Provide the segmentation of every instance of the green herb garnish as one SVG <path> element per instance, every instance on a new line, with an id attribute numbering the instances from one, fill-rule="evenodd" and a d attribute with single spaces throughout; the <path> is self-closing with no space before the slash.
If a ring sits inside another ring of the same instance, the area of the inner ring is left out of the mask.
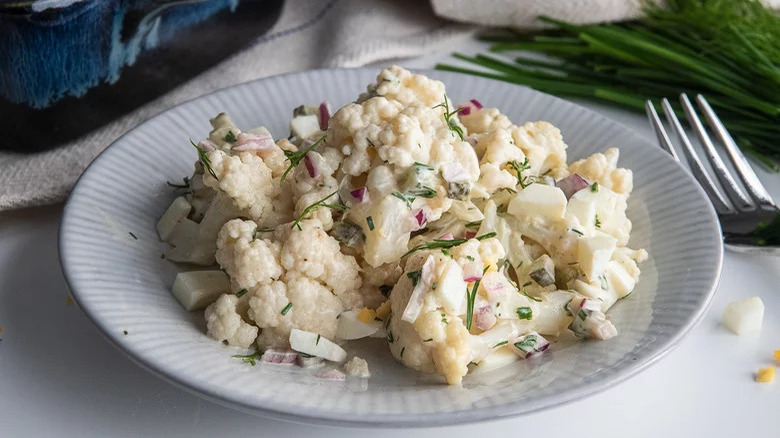
<path id="1" fill-rule="evenodd" d="M 367 218 L 366 216 L 366 221 L 369 228 L 369 230 L 373 231 L 375 227 L 374 222 L 372 216 L 368 216 Z"/>
<path id="2" fill-rule="evenodd" d="M 577 229 L 571 229 L 571 231 L 581 236 L 585 235 L 583 233 L 583 232 Z"/>
<path id="3" fill-rule="evenodd" d="M 526 353 L 530 353 L 534 348 L 537 342 L 537 335 L 527 335 L 523 340 L 517 342 L 513 345 L 520 350 Z"/>
<path id="4" fill-rule="evenodd" d="M 400 352 L 400 357 L 402 358 L 404 354 L 405 350 L 405 346 L 404 348 L 403 346 Z"/>
<path id="5" fill-rule="evenodd" d="M 490 232 L 477 237 L 475 238 L 479 241 L 497 236 L 497 233 L 495 232 Z"/>
<path id="6" fill-rule="evenodd" d="M 529 307 L 518 307 L 516 310 L 519 319 L 524 320 L 528 320 L 532 319 L 532 309 Z"/>
<path id="7" fill-rule="evenodd" d="M 310 205 L 304 209 L 299 217 L 295 220 L 291 226 L 291 228 L 297 227 L 301 231 L 300 223 L 305 217 L 307 215 L 315 210 L 323 207 L 332 209 L 338 211 L 343 212 L 348 208 L 343 204 L 329 204 L 324 201 L 330 198 L 338 192 L 338 190 L 333 192 L 324 198 Z"/>
<path id="8" fill-rule="evenodd" d="M 522 177 L 522 171 L 530 169 L 528 158 L 526 157 L 522 163 L 520 163 L 515 160 L 511 161 L 509 164 L 513 169 L 516 173 L 516 177 L 519 183 L 522 188 L 526 188 L 531 183 L 527 182 L 528 177 Z"/>
<path id="9" fill-rule="evenodd" d="M 474 222 L 469 222 L 464 225 L 467 228 L 478 228 L 481 226 L 482 222 L 483 221 L 472 221 Z"/>
<path id="10" fill-rule="evenodd" d="M 206 153 L 201 147 L 196 144 L 190 138 L 190 142 L 192 145 L 198 152 L 200 161 L 203 166 L 210 174 L 213 177 L 219 182 L 219 179 L 214 171 L 211 166 L 211 162 Z"/>
<path id="11" fill-rule="evenodd" d="M 472 324 L 474 307 L 476 294 L 480 284 L 481 278 L 476 280 L 472 288 L 471 294 L 468 290 L 468 287 L 466 291 L 467 295 L 467 311 L 466 328 L 470 331 Z M 483 271 L 483 276 L 487 271 L 488 267 L 485 267 Z"/>
<path id="12" fill-rule="evenodd" d="M 417 285 L 421 277 L 421 268 L 420 270 L 412 271 L 407 273 L 407 276 L 411 281 L 414 287 Z"/>
<path id="13" fill-rule="evenodd" d="M 383 285 L 379 287 L 380 292 L 386 297 L 389 296 L 389 295 L 393 288 L 393 286 L 387 285 Z"/>
<path id="14" fill-rule="evenodd" d="M 315 345 L 319 345 L 318 344 L 321 338 L 321 336 L 322 335 L 318 334 L 316 340 Z"/>
<path id="15" fill-rule="evenodd" d="M 183 184 L 179 184 L 171 183 L 170 181 L 166 181 L 166 184 L 170 187 L 174 188 L 175 189 L 188 189 L 190 186 L 190 182 L 189 177 L 185 176 L 184 178 L 183 176 Z"/>
<path id="16" fill-rule="evenodd" d="M 285 150 L 284 153 L 290 163 L 290 164 L 282 175 L 279 183 L 283 183 L 287 175 L 291 171 L 303 160 L 307 153 L 311 151 L 317 147 L 321 142 L 325 140 L 326 135 L 324 135 L 321 137 L 311 145 L 303 149 L 299 150 L 295 152 Z"/>
<path id="17" fill-rule="evenodd" d="M 493 348 L 501 347 L 502 346 L 507 344 L 509 342 L 505 340 L 505 341 L 500 342 L 493 346 Z"/>
<path id="18" fill-rule="evenodd" d="M 418 162 L 414 162 L 414 166 L 415 166 L 422 169 L 433 171 L 435 170 L 434 167 L 430 166 L 430 165 Z"/>
<path id="19" fill-rule="evenodd" d="M 243 363 L 250 364 L 251 366 L 255 366 L 256 364 L 256 360 L 261 354 L 260 352 L 256 351 L 252 353 L 247 355 L 234 355 L 231 357 L 241 359 Z"/>
<path id="20" fill-rule="evenodd" d="M 242 289 L 235 294 L 236 296 L 236 297 L 240 298 L 241 297 L 247 293 L 248 293 L 248 289 L 244 288 L 245 289 Z"/>
<path id="21" fill-rule="evenodd" d="M 237 138 L 236 138 L 235 134 L 231 131 L 227 131 L 229 132 L 225 135 L 224 140 L 231 143 L 235 142 Z"/>
<path id="22" fill-rule="evenodd" d="M 473 262 L 475 260 L 473 256 L 469 255 L 468 256 L 467 254 L 466 259 Z"/>
<path id="23" fill-rule="evenodd" d="M 418 187 L 408 190 L 407 195 L 411 197 L 412 201 L 417 197 L 425 198 L 429 199 L 437 197 L 437 191 L 427 186 L 422 186 L 418 185 Z"/>
<path id="24" fill-rule="evenodd" d="M 403 201 L 407 206 L 407 207 L 411 209 L 412 205 L 413 202 L 415 198 L 413 197 L 408 197 L 398 192 L 395 191 L 391 193 L 391 195 Z"/>
<path id="25" fill-rule="evenodd" d="M 445 122 L 448 126 L 451 131 L 457 134 L 461 141 L 465 140 L 464 134 L 462 129 L 457 123 L 457 119 L 452 117 L 465 108 L 457 108 L 452 111 L 450 111 L 447 97 L 445 93 L 443 102 L 433 107 L 434 108 L 442 107 L 444 110 L 444 118 Z"/>
<path id="26" fill-rule="evenodd" d="M 529 295 L 525 289 L 523 289 L 522 292 L 522 294 L 526 296 L 528 298 L 536 302 L 540 302 L 543 301 L 539 298 Z"/>
<path id="27" fill-rule="evenodd" d="M 132 232 L 128 232 L 128 233 L 134 240 L 138 240 L 137 236 L 133 233 Z"/>
<path id="28" fill-rule="evenodd" d="M 393 332 L 388 330 L 387 335 L 387 340 L 389 343 L 393 343 L 394 341 Z"/>
<path id="29" fill-rule="evenodd" d="M 451 251 L 447 248 L 443 248 L 441 251 L 444 256 L 452 258 Z"/>
<path id="30" fill-rule="evenodd" d="M 600 222 L 599 218 L 597 214 L 595 216 L 595 220 L 594 224 L 596 228 L 601 228 L 601 220 Z"/>
<path id="31" fill-rule="evenodd" d="M 594 182 L 590 187 L 591 192 L 598 192 L 599 190 L 599 186 L 598 182 Z"/>
<path id="32" fill-rule="evenodd" d="M 423 340 L 423 342 L 429 342 L 433 341 L 433 338 L 430 338 Z"/>
<path id="33" fill-rule="evenodd" d="M 289 303 L 285 306 L 281 312 L 281 315 L 286 315 L 290 310 L 293 306 L 294 305 L 290 302 L 287 302 Z"/>
<path id="34" fill-rule="evenodd" d="M 587 317 L 588 315 L 583 309 L 579 310 L 577 314 L 580 319 L 584 321 Z"/>

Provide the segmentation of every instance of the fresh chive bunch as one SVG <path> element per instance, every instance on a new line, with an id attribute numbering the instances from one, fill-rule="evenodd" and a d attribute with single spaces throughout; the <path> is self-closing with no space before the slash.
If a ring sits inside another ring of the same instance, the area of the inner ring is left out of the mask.
<path id="1" fill-rule="evenodd" d="M 485 68 L 480 70 L 440 64 L 438 69 L 477 75 L 524 85 L 555 95 L 592 99 L 643 112 L 645 99 L 670 98 L 679 116 L 684 116 L 674 98 L 682 92 L 704 94 L 741 147 L 775 170 L 780 157 L 780 17 L 757 0 L 668 0 L 662 3 L 645 3 L 643 17 L 635 22 L 578 26 L 546 17 L 539 19 L 553 26 L 554 30 L 530 36 L 512 31 L 508 34 L 481 38 L 496 43 L 489 48 L 493 52 L 528 51 L 546 55 L 545 59 L 523 56 L 509 60 L 481 54 L 471 57 L 456 53 L 454 57 Z"/>

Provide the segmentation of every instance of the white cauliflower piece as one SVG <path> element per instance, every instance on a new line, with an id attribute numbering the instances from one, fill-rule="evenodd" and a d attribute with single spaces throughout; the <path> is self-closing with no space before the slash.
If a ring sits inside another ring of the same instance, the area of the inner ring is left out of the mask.
<path id="1" fill-rule="evenodd" d="M 512 137 L 529 161 L 528 175 L 540 175 L 549 171 L 551 175 L 557 179 L 567 176 L 566 153 L 567 146 L 563 141 L 560 130 L 549 122 L 543 121 L 528 122 L 521 126 L 511 127 Z"/>
<path id="2" fill-rule="evenodd" d="M 396 263 L 389 263 L 374 267 L 363 261 L 360 265 L 361 269 L 362 283 L 360 290 L 363 300 L 364 306 L 371 308 L 376 308 L 387 299 L 384 290 L 387 291 L 395 285 L 402 274 L 404 270 Z"/>
<path id="3" fill-rule="evenodd" d="M 344 367 L 345 372 L 350 375 L 355 377 L 366 378 L 370 377 L 370 373 L 367 361 L 357 356 L 355 356 L 345 364 Z"/>
<path id="4" fill-rule="evenodd" d="M 472 107 L 468 115 L 459 115 L 459 119 L 467 129 L 470 135 L 484 133 L 500 129 L 507 129 L 512 127 L 512 122 L 496 108 L 489 108 L 477 109 Z"/>
<path id="5" fill-rule="evenodd" d="M 241 288 L 250 289 L 259 284 L 267 284 L 279 278 L 283 272 L 280 263 L 280 245 L 275 242 L 255 238 L 257 226 L 254 222 L 235 219 L 226 223 L 220 231 L 217 240 L 216 261 L 228 274 L 233 282 Z"/>
<path id="6" fill-rule="evenodd" d="M 445 94 L 445 86 L 441 81 L 435 80 L 419 74 L 413 74 L 407 70 L 397 65 L 394 65 L 381 71 L 377 77 L 376 85 L 370 87 L 377 95 L 384 96 L 388 99 L 396 101 L 400 103 L 405 107 L 414 105 L 432 107 L 442 102 Z"/>
<path id="7" fill-rule="evenodd" d="M 380 145 L 379 132 L 384 124 L 398 114 L 404 107 L 398 102 L 381 97 L 376 97 L 361 103 L 347 104 L 336 112 L 330 119 L 325 143 L 330 147 L 340 151 L 345 157 L 341 165 L 341 171 L 347 175 L 357 176 L 369 170 L 374 152 L 373 148 Z"/>
<path id="8" fill-rule="evenodd" d="M 258 328 L 244 321 L 239 313 L 239 299 L 236 295 L 230 294 L 223 294 L 213 303 L 206 308 L 205 315 L 208 336 L 218 341 L 226 342 L 228 345 L 243 348 L 247 348 L 254 342 L 258 335 Z"/>
<path id="9" fill-rule="evenodd" d="M 321 229 L 307 223 L 302 225 L 302 231 L 293 231 L 284 245 L 281 252 L 281 264 L 286 269 L 288 274 L 297 273 L 322 283 L 332 290 L 335 295 L 341 299 L 347 309 L 359 308 L 363 306 L 362 298 L 359 292 L 362 280 L 359 274 L 359 267 L 354 257 L 340 253 L 340 243 Z"/>
<path id="10" fill-rule="evenodd" d="M 515 175 L 495 164 L 491 163 L 485 163 L 480 166 L 480 176 L 478 181 L 472 192 L 472 197 L 478 196 L 484 198 L 488 198 L 499 189 L 506 188 L 513 189 L 517 184 L 517 179 Z"/>
<path id="11" fill-rule="evenodd" d="M 236 156 L 232 156 L 218 150 L 207 153 L 212 170 L 216 173 L 217 180 L 207 171 L 204 175 L 204 183 L 211 188 L 222 190 L 231 198 L 237 207 L 248 211 L 253 219 L 261 218 L 264 214 L 273 210 L 274 199 L 279 195 L 279 184 L 274 182 L 270 170 L 260 157 L 249 152 L 243 152 Z"/>
<path id="12" fill-rule="evenodd" d="M 617 193 L 628 196 L 632 190 L 633 186 L 633 175 L 631 170 L 617 167 L 619 152 L 618 148 L 609 148 L 603 153 L 597 153 L 590 156 L 588 158 L 576 161 L 569 166 L 569 173 L 577 173 L 584 177 L 597 182 L 601 185 L 608 188 Z"/>
<path id="13" fill-rule="evenodd" d="M 294 328 L 319 334 L 328 339 L 335 339 L 337 324 L 337 317 L 344 309 L 339 300 L 330 290 L 318 282 L 294 271 L 285 275 L 282 280 L 269 285 L 264 285 L 252 291 L 249 300 L 249 317 L 260 327 L 261 332 L 257 339 L 257 344 L 259 348 L 278 347 L 289 347 L 289 333 Z"/>

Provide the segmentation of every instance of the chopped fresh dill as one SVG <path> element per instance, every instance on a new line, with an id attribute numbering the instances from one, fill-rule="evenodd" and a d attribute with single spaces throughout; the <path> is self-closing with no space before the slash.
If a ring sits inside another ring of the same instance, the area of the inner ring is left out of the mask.
<path id="1" fill-rule="evenodd" d="M 243 363 L 250 364 L 251 366 L 255 366 L 257 358 L 261 355 L 261 353 L 257 351 L 247 355 L 234 355 L 231 357 L 241 359 Z"/>
<path id="2" fill-rule="evenodd" d="M 323 207 L 342 212 L 348 208 L 342 203 L 336 204 L 329 204 L 324 201 L 330 198 L 338 192 L 338 189 L 324 198 L 310 205 L 304 209 L 299 217 L 295 220 L 291 226 L 291 228 L 297 227 L 301 231 L 300 223 L 308 214 L 318 209 Z"/>
<path id="3" fill-rule="evenodd" d="M 519 183 L 522 188 L 526 188 L 530 183 L 527 183 L 528 177 L 523 177 L 522 174 L 523 171 L 530 169 L 530 165 L 529 164 L 527 156 L 521 164 L 517 160 L 512 160 L 509 164 L 513 169 L 516 173 L 516 177 Z"/>
<path id="4" fill-rule="evenodd" d="M 432 241 L 415 246 L 402 256 L 402 258 L 420 250 L 431 249 L 453 248 L 467 242 L 468 239 L 463 238 L 461 239 L 443 240 L 439 239 L 435 239 Z M 482 240 L 496 236 L 496 232 L 492 232 L 476 237 L 477 240 Z"/>
<path id="5" fill-rule="evenodd" d="M 208 156 L 203 148 L 194 143 L 192 139 L 190 139 L 190 142 L 194 148 L 198 151 L 199 157 L 200 162 L 204 167 L 210 174 L 214 178 L 219 181 L 219 179 L 214 171 L 211 166 L 211 162 Z"/>
<path id="6" fill-rule="evenodd" d="M 465 141 L 465 137 L 462 128 L 458 124 L 457 119 L 452 117 L 464 109 L 465 108 L 457 108 L 451 112 L 450 110 L 447 96 L 445 93 L 443 102 L 433 107 L 434 108 L 442 107 L 444 110 L 444 118 L 445 122 L 448 126 L 451 131 L 457 134 L 461 141 Z"/>
<path id="7" fill-rule="evenodd" d="M 285 156 L 287 157 L 287 161 L 290 161 L 290 164 L 282 175 L 280 183 L 283 183 L 287 175 L 291 171 L 303 160 L 307 153 L 311 151 L 317 147 L 321 142 L 325 140 L 326 135 L 324 135 L 321 137 L 311 145 L 305 148 L 295 152 L 289 151 L 284 151 Z"/>
<path id="8" fill-rule="evenodd" d="M 412 204 L 416 198 L 412 197 L 408 197 L 398 192 L 395 191 L 391 193 L 391 195 L 399 199 L 405 203 L 410 210 L 412 208 Z"/>

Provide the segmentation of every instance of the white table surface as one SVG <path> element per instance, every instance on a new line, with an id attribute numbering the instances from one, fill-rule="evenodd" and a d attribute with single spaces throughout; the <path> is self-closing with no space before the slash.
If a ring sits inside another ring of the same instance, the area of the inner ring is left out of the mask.
<path id="1" fill-rule="evenodd" d="M 287 423 L 244 414 L 201 399 L 142 370 L 105 341 L 77 306 L 68 303 L 69 294 L 58 263 L 57 234 L 62 205 L 0 213 L 0 426 L 0 437 L 105 437 L 168 436 L 172 437 L 249 436 L 387 437 L 403 434 L 409 438 L 445 433 L 451 437 L 533 434 L 546 437 L 734 437 L 780 437 L 780 380 L 767 385 L 754 382 L 757 367 L 773 365 L 772 352 L 780 347 L 780 259 L 726 252 L 721 283 L 710 308 L 703 320 L 678 347 L 649 369 L 607 391 L 570 404 L 520 418 L 474 425 L 408 431 L 343 429 Z M 759 295 L 766 307 L 763 329 L 758 335 L 737 337 L 718 323 L 728 301 Z M 584 104 L 613 118 L 648 136 L 652 135 L 643 116 L 588 103 Z M 449 47 L 434 55 L 403 62 L 406 67 L 423 68 L 448 59 Z M 780 200 L 780 174 L 759 174 L 776 200 Z M 482 47 L 475 41 L 464 41 L 456 48 L 470 54 Z"/>

